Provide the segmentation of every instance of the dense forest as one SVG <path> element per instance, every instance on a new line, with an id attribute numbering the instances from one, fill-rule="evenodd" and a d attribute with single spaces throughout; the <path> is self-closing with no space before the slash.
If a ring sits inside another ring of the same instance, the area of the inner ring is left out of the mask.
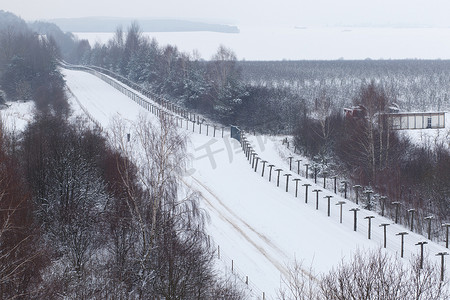
<path id="1" fill-rule="evenodd" d="M 320 170 L 335 173 L 393 199 L 401 198 L 405 206 L 420 209 L 416 216 L 421 224 L 425 215 L 435 215 L 435 232 L 450 214 L 450 155 L 448 145 L 417 146 L 390 129 L 385 119 L 378 117 L 396 102 L 404 109 L 448 109 L 449 61 L 275 62 L 239 62 L 232 50 L 222 46 L 211 60 L 205 61 L 194 54 L 181 53 L 175 46 L 159 46 L 158 42 L 144 36 L 135 22 L 125 33 L 120 27 L 106 45 L 91 45 L 85 40 L 77 40 L 69 33 L 63 33 L 54 25 L 42 22 L 28 24 L 11 14 L 0 10 L 0 96 L 2 101 L 33 99 L 37 109 L 33 120 L 22 133 L 0 131 L 0 299 L 246 299 L 246 291 L 231 278 L 224 278 L 214 269 L 214 251 L 210 248 L 204 228 L 207 217 L 198 204 L 198 195 L 193 191 L 182 191 L 179 178 L 186 162 L 186 138 L 166 119 L 155 125 L 145 119 L 134 125 L 133 143 L 128 143 L 121 121 L 115 120 L 114 138 L 107 138 L 93 125 L 71 115 L 58 62 L 61 58 L 72 63 L 100 66 L 120 74 L 167 99 L 225 125 L 234 124 L 244 129 L 264 133 L 292 135 L 298 152 L 311 158 Z M 380 295 L 384 299 L 447 299 L 447 281 L 440 281 L 437 267 L 427 263 L 423 270 L 418 268 L 418 260 L 407 266 L 378 253 L 358 256 L 327 274 L 310 276 L 294 263 L 284 289 L 279 294 L 280 299 L 348 299 L 356 294 L 358 299 L 373 299 L 368 295 Z M 368 117 L 356 120 L 343 118 L 342 107 L 357 104 L 367 107 Z"/>

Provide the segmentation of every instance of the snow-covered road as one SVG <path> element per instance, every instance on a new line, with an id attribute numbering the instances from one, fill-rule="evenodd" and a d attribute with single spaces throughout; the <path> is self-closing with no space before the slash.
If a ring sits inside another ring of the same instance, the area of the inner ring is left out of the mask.
<path id="1" fill-rule="evenodd" d="M 311 191 L 324 188 L 292 172 L 293 176 L 289 179 L 289 192 L 285 191 L 286 177 L 281 173 L 279 188 L 276 183 L 276 172 L 272 172 L 271 183 L 268 179 L 269 174 L 267 166 L 263 177 L 261 164 L 256 173 L 248 161 L 238 143 L 225 134 L 224 138 L 208 136 L 190 132 L 188 150 L 190 157 L 190 164 L 186 175 L 183 179 L 185 185 L 200 192 L 202 207 L 209 213 L 211 221 L 208 226 L 208 230 L 216 245 L 220 246 L 221 255 L 233 260 L 235 270 L 248 278 L 260 291 L 264 291 L 267 298 L 273 297 L 280 286 L 280 276 L 287 274 L 287 264 L 292 263 L 294 259 L 300 260 L 307 269 L 311 266 L 317 272 L 325 272 L 350 257 L 356 250 L 377 249 L 383 246 L 383 232 L 379 225 L 388 222 L 387 251 L 400 254 L 400 238 L 397 233 L 408 230 L 383 217 L 362 209 L 358 213 L 357 233 L 353 231 L 353 213 L 348 210 L 357 206 L 328 190 L 319 193 L 319 209 L 316 211 L 316 193 Z M 112 118 L 119 116 L 128 120 L 137 120 L 140 113 L 148 113 L 134 102 L 93 75 L 80 71 L 63 70 L 68 87 L 79 102 L 104 128 L 108 128 Z M 259 156 L 285 170 L 289 169 L 286 159 L 280 158 L 281 137 L 257 137 L 248 136 Z M 426 238 L 410 232 L 405 238 L 405 260 L 419 253 L 420 248 L 414 244 Z M 442 245 L 429 241 L 425 252 L 435 261 L 439 261 L 435 254 L 447 250 Z M 370 215 L 376 216 L 372 221 L 372 240 L 367 239 L 368 223 L 366 217 Z M 338 201 L 346 201 L 343 211 L 343 224 L 339 223 L 339 210 Z M 327 195 L 331 196 L 331 216 L 327 217 Z M 298 197 L 295 197 L 295 183 L 292 178 L 300 178 Z M 305 204 L 305 183 L 311 184 L 308 195 L 309 201 Z M 83 113 L 76 101 L 72 101 L 75 110 Z"/>

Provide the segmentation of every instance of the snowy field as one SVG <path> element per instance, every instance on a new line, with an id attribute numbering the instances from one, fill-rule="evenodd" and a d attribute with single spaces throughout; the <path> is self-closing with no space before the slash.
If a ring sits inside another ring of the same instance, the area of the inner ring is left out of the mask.
<path id="1" fill-rule="evenodd" d="M 190 53 L 197 49 L 203 59 L 209 59 L 214 55 L 221 44 L 232 49 L 236 53 L 239 60 L 321 60 L 350 59 L 404 59 L 408 58 L 427 59 L 450 59 L 450 28 L 378 28 L 314 27 L 302 28 L 276 27 L 264 28 L 240 27 L 240 33 L 235 34 L 208 32 L 167 32 L 143 33 L 146 35 L 157 40 L 161 45 L 172 44 L 177 46 L 179 50 Z M 88 39 L 92 47 L 97 41 L 101 44 L 106 43 L 115 33 L 80 33 L 74 33 L 81 39 Z"/>
<path id="2" fill-rule="evenodd" d="M 190 141 L 188 147 L 191 160 L 187 174 L 183 179 L 186 187 L 198 190 L 201 194 L 202 207 L 209 213 L 211 220 L 207 228 L 215 244 L 220 246 L 221 256 L 231 260 L 241 276 L 248 276 L 249 280 L 260 291 L 264 291 L 268 299 L 274 297 L 280 285 L 281 277 L 287 273 L 287 264 L 292 263 L 295 258 L 303 262 L 304 266 L 313 268 L 317 272 L 326 272 L 341 261 L 349 258 L 356 250 L 375 249 L 382 247 L 383 239 L 383 232 L 379 225 L 388 222 L 387 251 L 395 255 L 400 255 L 400 238 L 397 233 L 408 230 L 378 215 L 372 220 L 372 240 L 367 239 L 368 224 L 366 217 L 374 213 L 362 209 L 358 213 L 357 232 L 353 232 L 353 213 L 348 210 L 357 206 L 352 202 L 347 202 L 343 207 L 343 223 L 339 223 L 339 207 L 336 202 L 345 200 L 339 195 L 334 194 L 330 189 L 319 194 L 319 206 L 316 211 L 316 194 L 312 190 L 323 189 L 322 184 L 316 186 L 313 182 L 290 172 L 289 192 L 285 191 L 286 178 L 283 171 L 280 177 L 280 186 L 276 187 L 276 172 L 272 172 L 271 182 L 268 181 L 269 172 L 267 166 L 263 177 L 260 163 L 258 172 L 254 171 L 242 151 L 238 143 L 225 134 L 224 138 L 207 136 L 181 130 L 189 135 Z M 80 105 L 105 128 L 109 126 L 113 117 L 119 117 L 132 121 L 145 111 L 131 100 L 96 77 L 80 71 L 63 70 L 67 84 L 74 96 L 72 102 L 76 111 L 83 115 Z M 284 170 L 290 169 L 286 158 L 291 154 L 281 143 L 281 137 L 248 137 L 261 158 Z M 405 260 L 419 253 L 420 248 L 414 244 L 426 238 L 410 232 L 405 238 Z M 431 260 L 439 262 L 435 254 L 446 250 L 443 245 L 429 241 L 425 249 Z M 331 196 L 331 217 L 327 216 L 326 194 Z M 295 184 L 291 178 L 300 178 L 298 197 L 295 197 Z M 308 195 L 308 204 L 305 203 L 305 183 L 311 184 Z M 450 269 L 447 264 L 447 274 Z"/>

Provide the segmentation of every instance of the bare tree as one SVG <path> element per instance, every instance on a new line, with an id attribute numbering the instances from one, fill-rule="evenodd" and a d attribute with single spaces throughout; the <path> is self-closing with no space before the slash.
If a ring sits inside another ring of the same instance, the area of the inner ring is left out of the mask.
<path id="1" fill-rule="evenodd" d="M 180 179 L 185 167 L 185 137 L 177 132 L 177 128 L 169 118 L 160 118 L 156 125 L 149 118 L 141 117 L 137 124 L 128 124 L 115 119 L 113 133 L 113 144 L 123 153 L 132 158 L 137 167 L 136 179 L 142 190 L 137 189 L 127 165 L 118 165 L 122 180 L 127 192 L 127 205 L 131 221 L 130 225 L 136 233 L 138 237 L 131 253 L 138 262 L 134 271 L 137 275 L 133 287 L 133 293 L 142 297 L 149 294 L 169 299 L 189 298 L 206 299 L 214 285 L 214 274 L 212 270 L 213 251 L 209 249 L 204 231 L 205 215 L 199 207 L 197 195 L 187 192 L 184 197 L 180 197 Z M 128 143 L 127 132 L 131 132 L 131 138 Z M 132 162 L 122 161 L 126 164 Z"/>
<path id="2" fill-rule="evenodd" d="M 282 283 L 283 285 L 278 292 L 278 298 L 284 300 L 305 300 L 320 299 L 319 288 L 320 283 L 313 271 L 312 266 L 305 270 L 303 263 L 296 260 L 294 260 L 293 264 L 287 267 L 288 272 L 287 277 L 282 276 Z"/>
<path id="3" fill-rule="evenodd" d="M 386 253 L 379 250 L 376 252 L 371 252 L 364 254 L 361 252 L 357 252 L 350 262 L 341 264 L 323 277 L 321 281 L 321 294 L 324 299 L 385 299 L 389 300 L 412 299 L 448 299 L 449 295 L 448 282 L 440 282 L 439 268 L 428 262 L 425 265 L 424 269 L 420 269 L 418 259 L 414 258 L 409 265 L 398 258 L 391 257 Z"/>

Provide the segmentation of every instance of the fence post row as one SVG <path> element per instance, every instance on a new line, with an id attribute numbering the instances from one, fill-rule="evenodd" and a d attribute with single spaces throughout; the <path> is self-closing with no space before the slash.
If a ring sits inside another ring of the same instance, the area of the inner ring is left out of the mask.
<path id="1" fill-rule="evenodd" d="M 142 87 L 126 78 L 109 70 L 100 67 L 92 66 L 80 66 L 70 65 L 64 62 L 59 63 L 63 68 L 84 71 L 97 77 L 104 81 L 131 99 L 143 108 L 159 117 L 164 117 L 169 113 L 165 112 L 169 111 L 186 119 L 195 122 L 199 125 L 199 134 L 202 134 L 200 116 L 190 112 L 167 100 L 166 100 L 150 91 L 146 90 Z M 130 87 L 135 90 L 150 98 L 156 103 L 160 105 L 163 109 L 157 107 L 143 98 L 126 86 Z M 209 135 L 209 126 L 213 126 L 213 136 L 215 138 L 217 126 L 211 124 L 203 123 L 207 126 L 206 131 L 206 135 Z M 222 126 L 221 135 L 223 139 L 224 136 L 225 127 Z M 193 124 L 193 130 L 195 133 L 195 124 Z M 125 85 L 120 85 L 117 81 L 118 81 Z M 186 124 L 186 129 L 188 129 L 188 124 Z"/>

